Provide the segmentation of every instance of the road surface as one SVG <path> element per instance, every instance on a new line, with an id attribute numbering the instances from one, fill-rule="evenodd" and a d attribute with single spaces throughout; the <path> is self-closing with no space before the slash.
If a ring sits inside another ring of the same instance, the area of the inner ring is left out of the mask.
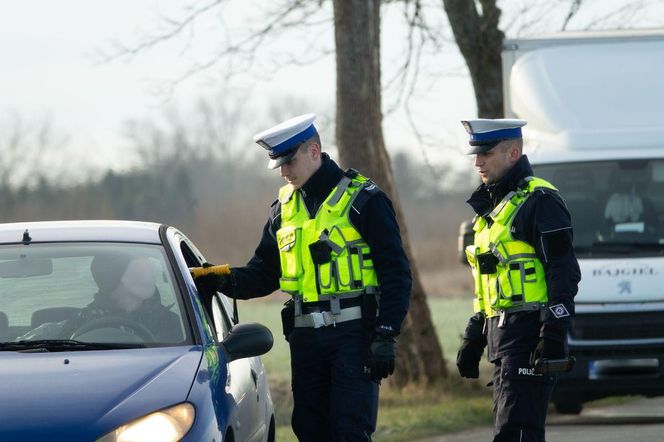
<path id="1" fill-rule="evenodd" d="M 547 421 L 546 438 L 547 442 L 664 442 L 664 398 L 647 399 L 643 398 L 618 405 L 585 410 L 577 416 L 550 414 Z M 418 442 L 480 442 L 492 440 L 492 428 L 487 428 L 480 429 L 426 439 Z"/>

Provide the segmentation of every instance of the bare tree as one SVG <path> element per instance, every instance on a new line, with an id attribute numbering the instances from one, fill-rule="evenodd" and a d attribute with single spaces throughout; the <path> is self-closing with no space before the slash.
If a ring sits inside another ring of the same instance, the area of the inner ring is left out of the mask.
<path id="1" fill-rule="evenodd" d="M 404 247 L 410 260 L 413 277 L 413 286 L 410 309 L 399 342 L 400 354 L 394 382 L 400 387 L 410 382 L 435 382 L 446 376 L 447 372 L 442 350 L 435 333 L 425 295 L 410 247 L 407 231 L 394 185 L 390 161 L 383 141 L 380 77 L 380 0 L 334 0 L 335 30 L 337 69 L 337 101 L 336 136 L 341 164 L 359 168 L 374 179 L 392 198 L 401 228 Z"/>
<path id="2" fill-rule="evenodd" d="M 504 33 L 498 28 L 501 10 L 496 6 L 496 0 L 479 0 L 482 7 L 482 15 L 478 11 L 475 2 L 466 0 L 443 0 L 444 7 L 449 19 L 458 46 L 467 63 L 475 92 L 478 111 L 478 116 L 488 118 L 496 118 L 503 115 L 502 77 L 501 63 L 501 51 Z"/>

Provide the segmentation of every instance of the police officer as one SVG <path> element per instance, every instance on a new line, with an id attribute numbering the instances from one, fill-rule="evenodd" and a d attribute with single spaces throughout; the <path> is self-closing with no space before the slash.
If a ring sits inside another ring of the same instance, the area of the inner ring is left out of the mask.
<path id="1" fill-rule="evenodd" d="M 291 426 L 300 441 L 370 441 L 376 424 L 379 381 L 393 373 L 395 360 L 395 340 L 408 309 L 411 281 L 409 265 L 403 249 L 394 210 L 388 197 L 372 181 L 351 169 L 344 172 L 321 148 L 321 141 L 314 124 L 315 114 L 306 114 L 289 120 L 256 135 L 253 139 L 270 153 L 269 169 L 279 168 L 287 184 L 280 189 L 278 198 L 273 204 L 258 247 L 246 266 L 230 268 L 226 265 L 195 269 L 193 273 L 201 292 L 219 289 L 230 296 L 241 299 L 265 296 L 280 288 L 292 297 L 282 312 L 285 335 L 290 345 L 294 406 Z"/>
<path id="2" fill-rule="evenodd" d="M 512 119 L 478 119 L 461 122 L 470 135 L 471 154 L 477 155 L 474 162 L 483 182 L 467 201 L 476 213 L 473 225 L 475 242 L 465 250 L 475 281 L 474 315 L 469 320 L 457 358 L 458 371 L 462 377 L 475 378 L 479 377 L 479 362 L 487 344 L 489 361 L 493 363 L 494 441 L 544 441 L 546 411 L 555 380 L 554 375 L 535 365 L 535 361 L 563 360 L 568 356 L 566 338 L 574 311 L 574 298 L 580 278 L 580 271 L 572 246 L 572 232 L 570 215 L 556 188 L 545 180 L 535 177 L 526 156 L 522 154 L 522 128 L 527 121 Z"/>

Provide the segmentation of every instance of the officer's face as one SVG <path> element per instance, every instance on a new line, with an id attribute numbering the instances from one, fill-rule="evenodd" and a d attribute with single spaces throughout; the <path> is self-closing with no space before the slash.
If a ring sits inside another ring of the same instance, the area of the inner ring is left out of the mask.
<path id="1" fill-rule="evenodd" d="M 320 146 L 315 143 L 311 143 L 306 147 L 300 148 L 290 161 L 280 166 L 280 174 L 286 181 L 297 189 L 301 188 L 316 171 L 321 166 L 321 157 Z"/>
<path id="2" fill-rule="evenodd" d="M 487 152 L 476 154 L 475 165 L 484 184 L 492 184 L 496 183 L 505 176 L 511 167 L 517 162 L 521 155 L 520 151 L 516 143 L 509 141 L 503 141 Z"/>

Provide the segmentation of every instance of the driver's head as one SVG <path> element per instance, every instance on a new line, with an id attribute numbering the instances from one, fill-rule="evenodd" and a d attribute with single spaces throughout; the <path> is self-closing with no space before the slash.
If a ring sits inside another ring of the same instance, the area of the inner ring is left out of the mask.
<path id="1" fill-rule="evenodd" d="M 109 293 L 117 288 L 132 259 L 132 256 L 122 253 L 103 253 L 95 256 L 91 264 L 91 273 L 100 293 Z"/>
<path id="2" fill-rule="evenodd" d="M 123 289 L 129 294 L 140 300 L 145 300 L 151 297 L 155 292 L 155 284 L 156 278 L 154 268 L 148 259 L 144 257 L 134 257 L 130 261 L 121 278 L 119 288 Z"/>
<path id="3" fill-rule="evenodd" d="M 148 258 L 120 253 L 106 253 L 95 256 L 91 264 L 91 270 L 93 277 L 99 288 L 99 292 L 95 295 L 95 299 L 103 299 L 121 310 L 132 311 L 140 307 L 144 301 L 155 295 L 156 291 L 156 275 L 153 267 Z"/>

